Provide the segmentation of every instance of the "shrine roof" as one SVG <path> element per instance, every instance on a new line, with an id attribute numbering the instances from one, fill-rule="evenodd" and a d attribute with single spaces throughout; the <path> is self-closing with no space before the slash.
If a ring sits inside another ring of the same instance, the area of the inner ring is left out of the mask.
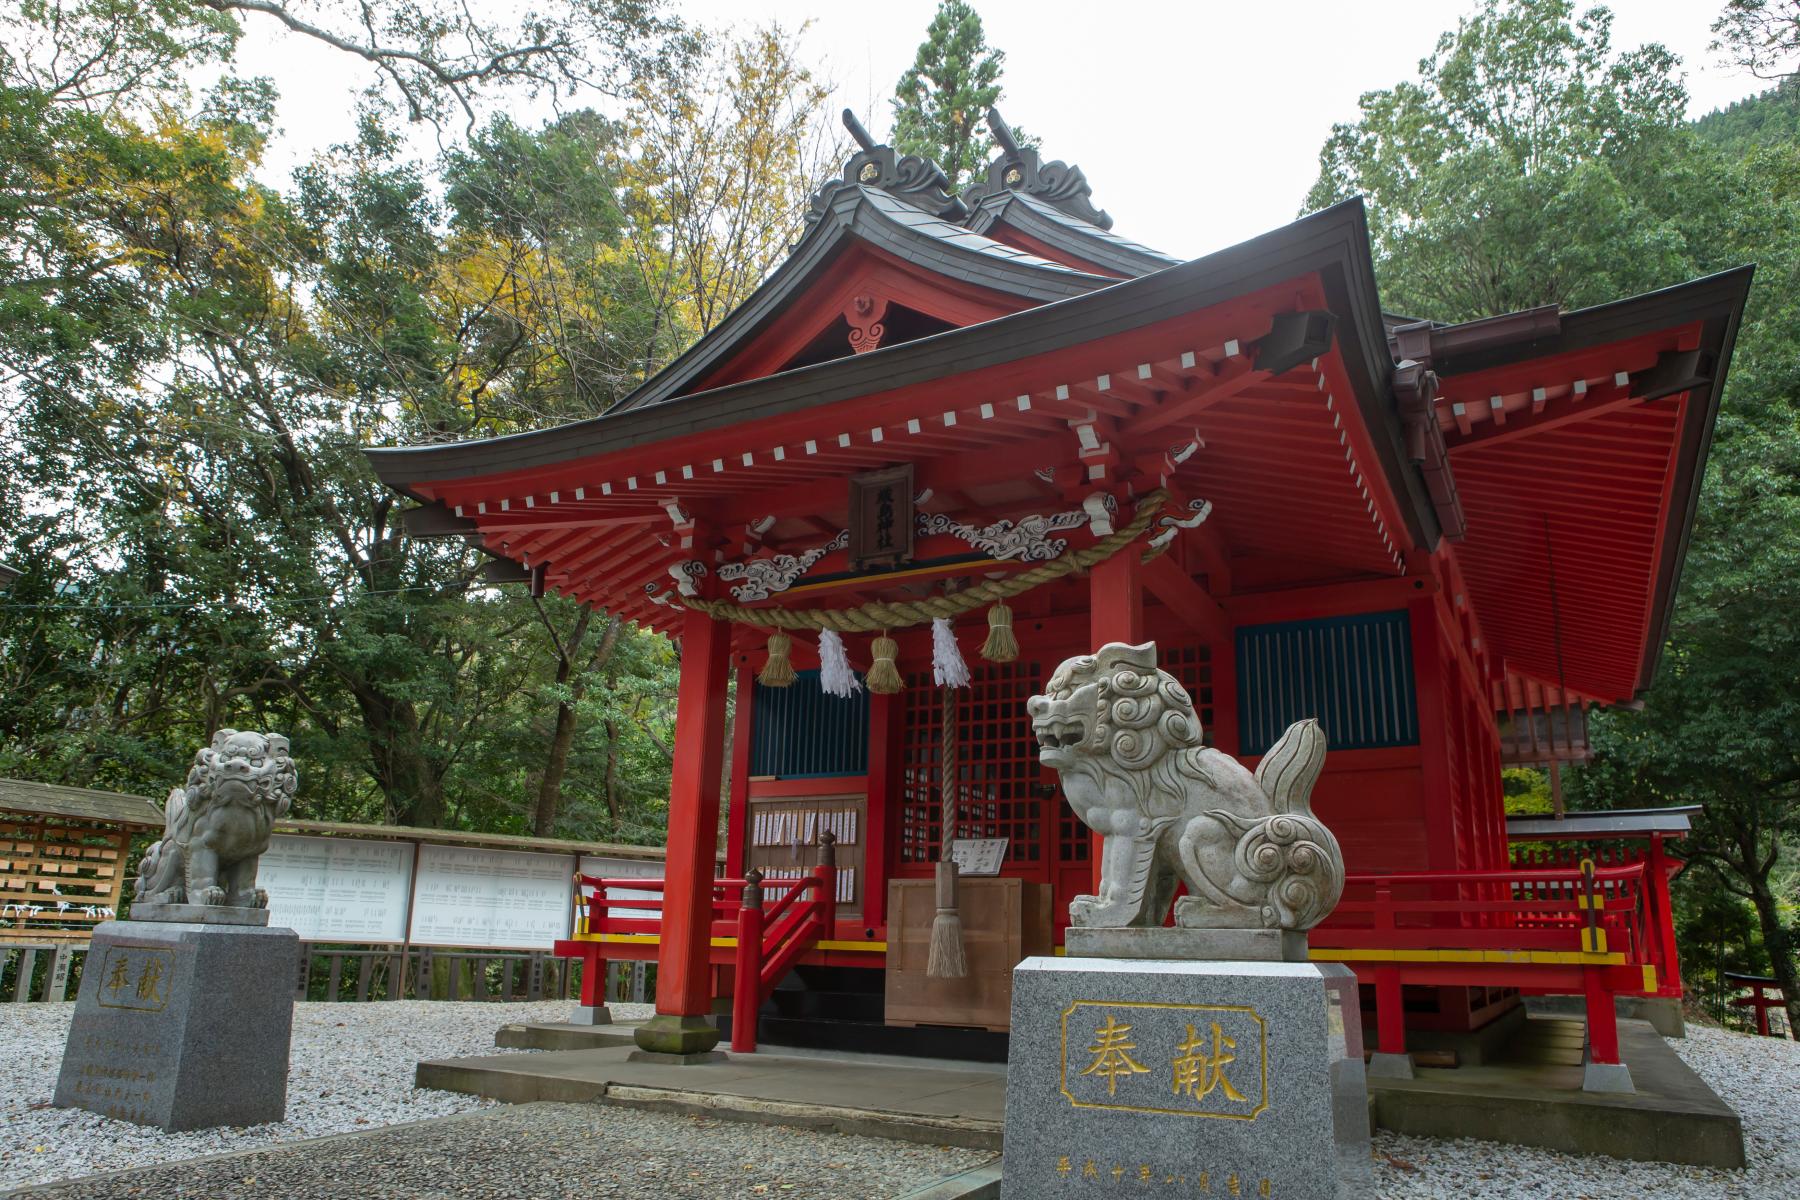
<path id="1" fill-rule="evenodd" d="M 809 227 L 787 259 L 731 314 L 670 364 L 613 407 L 615 413 L 664 403 L 704 380 L 796 300 L 809 284 L 852 242 L 859 242 L 940 276 L 1013 296 L 1028 304 L 1039 304 L 1093 291 L 1114 282 L 1112 277 L 1088 273 L 1019 249 L 930 214 L 878 188 L 848 183 L 832 193 L 826 212 Z"/>
<path id="2" fill-rule="evenodd" d="M 1701 804 L 1655 808 L 1570 812 L 1560 818 L 1542 815 L 1511 815 L 1506 818 L 1507 837 L 1519 840 L 1557 840 L 1645 836 L 1657 833 L 1685 836 L 1690 832 L 1692 819 L 1705 810 Z"/>
<path id="3" fill-rule="evenodd" d="M 1510 669 L 1606 702 L 1628 701 L 1650 685 L 1666 637 L 1713 428 L 1752 271 L 1745 267 L 1631 298 L 1568 313 L 1548 306 L 1456 325 L 1414 329 L 1413 356 L 1429 337 L 1428 361 L 1441 382 L 1434 410 L 1468 529 L 1455 551 L 1475 604 Z M 1394 333 L 1400 354 L 1408 353 L 1405 328 Z"/>
<path id="4" fill-rule="evenodd" d="M 1180 263 L 1181 259 L 1152 249 L 1064 211 L 1026 192 L 1004 191 L 981 198 L 967 220 L 968 228 L 982 234 L 1001 222 L 1062 251 L 1129 278 Z"/>
<path id="5" fill-rule="evenodd" d="M 1357 197 L 1230 248 L 1133 279 L 1117 280 L 1017 264 L 1019 260 L 963 247 L 959 253 L 1069 286 L 1074 294 L 1000 317 L 864 353 L 702 391 L 672 396 L 673 388 L 651 385 L 602 416 L 528 432 L 468 442 L 369 449 L 365 453 L 383 482 L 423 500 L 434 483 L 496 474 L 518 475 L 810 409 L 959 375 L 1136 330 L 1290 280 L 1316 274 L 1323 279 L 1340 319 L 1338 340 L 1370 427 L 1384 431 L 1377 446 L 1390 478 L 1406 480 L 1415 473 L 1402 471 L 1393 405 L 1384 399 L 1391 362 L 1374 283 L 1364 206 Z M 1435 542 L 1438 533 L 1417 482 L 1403 484 L 1411 500 L 1406 519 L 1416 541 Z M 804 269 L 804 246 L 776 273 Z M 871 207 L 858 197 L 847 205 L 858 213 Z M 917 229 L 874 217 L 890 229 Z M 781 286 L 775 277 L 764 289 Z"/>
<path id="6" fill-rule="evenodd" d="M 159 829 L 164 823 L 164 813 L 153 800 L 142 796 L 14 779 L 0 779 L 0 811 L 51 816 L 96 823 Z"/>

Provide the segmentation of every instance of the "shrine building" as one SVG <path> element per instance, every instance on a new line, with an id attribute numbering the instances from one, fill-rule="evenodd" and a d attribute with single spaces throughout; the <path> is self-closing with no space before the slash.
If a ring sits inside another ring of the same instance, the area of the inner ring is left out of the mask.
<path id="1" fill-rule="evenodd" d="M 1186 262 L 1116 234 L 1080 170 L 1017 146 L 993 118 L 1001 150 L 982 180 L 955 196 L 937 166 L 870 140 L 815 197 L 793 250 L 740 307 L 603 416 L 510 437 L 369 452 L 381 480 L 415 500 L 413 534 L 466 537 L 496 558 L 491 578 L 519 579 L 669 634 L 681 654 L 664 899 L 609 902 L 603 880 L 564 953 L 588 960 L 655 959 L 657 1018 L 640 1043 L 682 1053 L 710 1049 L 722 1020 L 741 1050 L 762 1040 L 1003 1058 L 1011 966 L 1026 954 L 1057 952 L 1071 899 L 1094 886 L 1093 844 L 1042 767 L 1025 705 L 1061 660 L 1111 642 L 1156 642 L 1161 664 L 1189 690 L 1209 744 L 1253 765 L 1292 720 L 1316 716 L 1330 743 L 1313 808 L 1341 842 L 1350 878 L 1336 914 L 1311 934 L 1311 957 L 1355 968 L 1373 1044 L 1393 1055 L 1506 1019 L 1530 993 L 1586 997 L 1591 1061 L 1618 1062 L 1614 998 L 1679 998 L 1681 981 L 1667 888 L 1686 811 L 1507 824 L 1502 766 L 1581 761 L 1593 707 L 1636 703 L 1651 681 L 1666 631 L 1750 271 L 1746 268 L 1580 311 L 1540 308 L 1451 325 L 1386 312 L 1378 295 L 1363 204 L 1351 199 L 1219 252 Z M 945 838 L 957 849 L 965 976 L 933 978 L 924 959 Z"/>

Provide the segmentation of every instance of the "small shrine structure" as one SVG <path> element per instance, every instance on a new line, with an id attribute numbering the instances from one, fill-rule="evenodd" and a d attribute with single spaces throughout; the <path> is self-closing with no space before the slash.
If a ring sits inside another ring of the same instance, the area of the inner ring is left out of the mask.
<path id="1" fill-rule="evenodd" d="M 1680 996 L 1663 854 L 1515 864 L 1501 791 L 1502 762 L 1578 760 L 1591 707 L 1636 702 L 1657 667 L 1750 271 L 1746 268 L 1576 312 L 1546 307 L 1451 325 L 1386 312 L 1377 293 L 1363 204 L 1353 199 L 1190 262 L 1116 234 L 1080 170 L 1017 145 L 995 117 L 1000 152 L 978 183 L 954 196 L 937 166 L 870 140 L 813 199 L 804 235 L 750 299 L 602 417 L 506 438 L 369 451 L 381 480 L 415 500 L 413 534 L 465 536 L 497 558 L 496 571 L 667 632 L 682 648 L 667 864 L 660 918 L 609 917 L 604 882 L 567 954 L 657 960 L 660 1047 L 685 1055 L 711 1047 L 701 1020 L 739 996 L 735 1042 L 772 1037 L 882 1024 L 1003 1029 L 1011 965 L 1060 942 L 1069 903 L 1096 875 L 1090 840 L 1040 765 L 1025 703 L 1061 659 L 1113 642 L 1158 642 L 1162 663 L 1190 692 L 1208 743 L 1253 765 L 1292 721 L 1316 716 L 1331 747 L 1313 806 L 1341 841 L 1349 875 L 1337 914 L 1312 933 L 1312 957 L 1353 967 L 1382 1053 L 1404 1056 L 1410 1031 L 1479 1029 L 1538 991 L 1586 996 L 1593 1062 L 1618 1062 L 1614 996 Z M 925 958 L 947 839 L 964 865 L 957 897 L 967 973 L 933 976 Z M 725 876 L 713 872 L 721 802 L 727 803 Z M 727 699 L 735 693 L 736 739 L 726 746 Z"/>

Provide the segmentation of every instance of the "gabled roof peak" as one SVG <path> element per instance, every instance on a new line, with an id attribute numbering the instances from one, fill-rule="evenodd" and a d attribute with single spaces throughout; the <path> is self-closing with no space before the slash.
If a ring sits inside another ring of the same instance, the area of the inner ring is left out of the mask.
<path id="1" fill-rule="evenodd" d="M 814 195 L 805 218 L 809 226 L 829 213 L 834 197 L 845 188 L 862 186 L 879 189 L 933 216 L 958 223 L 968 215 L 968 205 L 950 193 L 948 177 L 935 162 L 916 155 L 899 156 L 891 146 L 876 143 L 849 108 L 842 111 L 843 122 L 861 149 L 845 165 L 841 179 L 828 182 Z"/>
<path id="2" fill-rule="evenodd" d="M 1043 163 L 1036 149 L 1021 146 L 995 108 L 988 108 L 986 117 L 991 133 L 1002 152 L 989 163 L 985 179 L 965 190 L 961 200 L 972 209 L 989 196 L 1011 191 L 1039 197 L 1061 211 L 1104 230 L 1112 228 L 1112 217 L 1091 204 L 1091 188 L 1080 168 L 1058 161 Z"/>
<path id="3" fill-rule="evenodd" d="M 848 187 L 876 188 L 927 214 L 955 224 L 971 224 L 984 203 L 1015 194 L 1033 198 L 1067 216 L 1101 231 L 1111 230 L 1112 218 L 1091 204 L 1091 188 L 1080 168 L 1060 161 L 1043 162 L 1035 148 L 1021 146 L 996 109 L 988 108 L 985 119 L 1001 152 L 988 164 L 985 178 L 966 187 L 960 197 L 951 193 L 949 178 L 936 162 L 918 155 L 899 155 L 892 146 L 877 143 L 848 107 L 840 116 L 860 149 L 844 166 L 841 178 L 828 181 L 813 196 L 805 219 L 809 227 L 828 216 L 837 197 Z"/>

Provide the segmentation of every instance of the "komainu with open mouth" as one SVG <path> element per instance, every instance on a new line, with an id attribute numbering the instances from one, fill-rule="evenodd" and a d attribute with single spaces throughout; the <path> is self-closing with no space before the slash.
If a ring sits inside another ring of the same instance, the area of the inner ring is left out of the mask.
<path id="1" fill-rule="evenodd" d="M 1179 681 L 1157 667 L 1156 646 L 1109 643 L 1095 654 L 1070 657 L 1052 674 L 1046 693 L 1027 701 L 1042 764 L 1058 771 L 1064 793 L 1078 816 L 1103 838 L 1099 896 L 1078 896 L 1071 905 L 1071 921 L 1083 927 L 1161 926 L 1179 879 L 1189 892 L 1175 907 L 1175 924 L 1188 927 L 1309 929 L 1332 911 L 1343 889 L 1342 855 L 1334 836 L 1310 811 L 1310 792 L 1323 766 L 1326 744 L 1317 720 L 1297 721 L 1265 755 L 1254 774 L 1232 757 L 1202 745 L 1202 730 L 1191 699 Z"/>
<path id="2" fill-rule="evenodd" d="M 210 746 L 197 752 L 184 788 L 171 789 L 166 808 L 164 837 L 142 858 L 134 896 L 138 902 L 267 908 L 267 891 L 255 886 L 259 858 L 269 848 L 274 822 L 288 812 L 297 788 L 297 771 L 289 752 L 289 740 L 283 735 L 225 729 L 217 732 Z"/>

